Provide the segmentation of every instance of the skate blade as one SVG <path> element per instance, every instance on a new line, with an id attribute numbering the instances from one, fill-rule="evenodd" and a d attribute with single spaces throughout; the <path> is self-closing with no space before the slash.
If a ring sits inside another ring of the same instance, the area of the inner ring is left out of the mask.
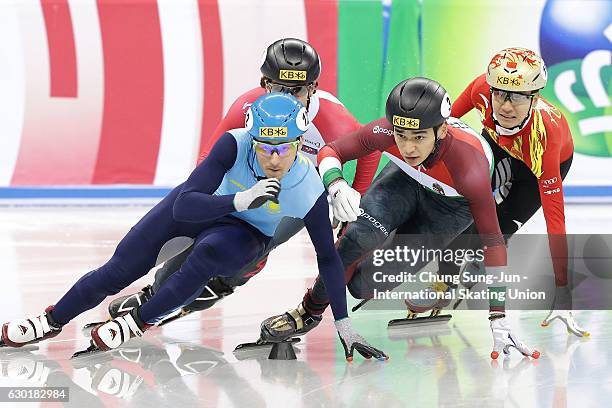
<path id="1" fill-rule="evenodd" d="M 431 325 L 435 325 L 443 323 L 447 323 L 452 317 L 449 313 L 445 315 L 440 315 L 433 317 L 420 317 L 409 319 L 405 318 L 401 319 L 394 319 L 388 322 L 388 328 L 394 327 L 411 326 L 416 326 L 418 327 Z"/>
<path id="2" fill-rule="evenodd" d="M 98 325 L 103 324 L 109 321 L 109 320 L 105 321 L 101 321 L 88 323 L 86 325 L 85 324 L 81 330 L 83 335 L 86 337 L 90 337 L 91 335 L 91 331 L 94 327 Z"/>
<path id="3" fill-rule="evenodd" d="M 252 351 L 260 350 L 270 348 L 275 344 L 274 342 L 256 341 L 257 342 L 243 343 L 237 345 L 233 352 L 237 352 Z M 298 337 L 295 337 L 285 341 L 293 343 L 291 344 L 299 343 L 302 339 Z"/>
<path id="4" fill-rule="evenodd" d="M 99 348 L 91 341 L 90 340 L 90 345 L 87 349 L 75 352 L 72 356 L 71 359 L 76 359 L 83 358 L 83 357 L 95 355 L 104 351 Z"/>

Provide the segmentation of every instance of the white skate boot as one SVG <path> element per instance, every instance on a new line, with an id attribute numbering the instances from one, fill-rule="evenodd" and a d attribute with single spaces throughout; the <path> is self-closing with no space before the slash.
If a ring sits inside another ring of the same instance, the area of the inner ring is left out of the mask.
<path id="1" fill-rule="evenodd" d="M 491 353 L 491 358 L 495 360 L 499 357 L 501 351 L 506 355 L 510 355 L 510 348 L 514 347 L 525 356 L 538 359 L 540 355 L 540 352 L 527 346 L 526 344 L 519 340 L 517 336 L 513 333 L 511 328 L 506 325 L 504 313 L 492 313 L 489 318 L 494 342 L 493 350 Z"/>
<path id="2" fill-rule="evenodd" d="M 134 337 L 141 337 L 143 334 L 151 325 L 144 323 L 138 315 L 138 308 L 134 308 L 129 312 L 115 318 L 107 322 L 99 324 L 92 329 L 91 333 L 92 343 L 100 350 L 109 350 L 117 348 L 130 339 Z"/>
<path id="3" fill-rule="evenodd" d="M 49 313 L 54 307 L 49 305 L 42 314 L 24 319 L 15 320 L 3 324 L 2 328 L 2 332 L 0 336 L 0 346 L 21 347 L 28 344 L 36 343 L 40 341 L 52 338 L 61 333 L 61 325 L 55 322 Z"/>

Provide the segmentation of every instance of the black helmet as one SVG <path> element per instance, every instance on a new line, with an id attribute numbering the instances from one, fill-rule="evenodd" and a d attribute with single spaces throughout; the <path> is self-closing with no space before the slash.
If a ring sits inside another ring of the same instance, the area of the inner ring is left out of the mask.
<path id="1" fill-rule="evenodd" d="M 309 44 L 302 40 L 291 38 L 284 38 L 276 41 L 267 48 L 261 68 L 261 74 L 277 83 L 287 86 L 305 85 L 314 82 L 319 78 L 321 67 L 319 57 L 315 49 Z"/>
<path id="2" fill-rule="evenodd" d="M 450 116 L 451 104 L 450 97 L 444 88 L 437 82 L 427 78 L 417 77 L 402 81 L 392 90 L 387 99 L 386 106 L 386 119 L 395 127 L 410 129 L 423 129 L 432 128 L 440 125 Z"/>

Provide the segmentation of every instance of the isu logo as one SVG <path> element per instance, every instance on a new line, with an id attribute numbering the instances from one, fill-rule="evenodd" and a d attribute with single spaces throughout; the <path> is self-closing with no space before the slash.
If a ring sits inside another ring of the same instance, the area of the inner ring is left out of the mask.
<path id="1" fill-rule="evenodd" d="M 259 130 L 259 136 L 262 137 L 274 138 L 281 137 L 286 137 L 288 134 L 288 128 L 286 127 L 261 127 Z"/>
<path id="2" fill-rule="evenodd" d="M 284 80 L 293 81 L 306 81 L 307 74 L 306 71 L 296 70 L 280 70 L 279 73 L 279 78 Z"/>
<path id="3" fill-rule="evenodd" d="M 109 329 L 111 336 L 111 340 L 114 340 L 117 334 L 117 331 L 111 328 L 112 329 Z"/>
<path id="4" fill-rule="evenodd" d="M 399 127 L 409 129 L 417 129 L 419 128 L 420 120 L 415 118 L 410 118 L 394 115 L 393 118 L 393 125 Z"/>
<path id="5" fill-rule="evenodd" d="M 22 325 L 18 325 L 20 331 L 22 335 L 25 335 L 27 333 L 28 329 L 27 327 Z"/>

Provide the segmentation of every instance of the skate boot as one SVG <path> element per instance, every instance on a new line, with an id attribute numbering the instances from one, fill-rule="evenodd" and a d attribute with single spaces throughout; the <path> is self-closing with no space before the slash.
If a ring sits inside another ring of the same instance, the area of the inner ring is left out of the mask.
<path id="1" fill-rule="evenodd" d="M 568 287 L 558 287 L 556 289 L 554 302 L 550 312 L 540 325 L 543 327 L 548 327 L 553 320 L 557 319 L 565 324 L 568 333 L 573 334 L 578 337 L 589 337 L 590 333 L 578 325 L 573 316 L 571 293 Z"/>
<path id="2" fill-rule="evenodd" d="M 223 278 L 219 277 L 216 277 L 209 280 L 208 284 L 204 288 L 201 294 L 191 303 L 183 308 L 184 311 L 189 312 L 206 310 L 211 307 L 217 302 L 226 296 L 228 296 L 234 293 L 234 288 L 224 282 Z"/>
<path id="3" fill-rule="evenodd" d="M 261 340 L 268 342 L 280 342 L 294 336 L 300 336 L 305 334 L 317 326 L 322 321 L 322 316 L 318 315 L 311 315 L 304 307 L 301 302 L 297 307 L 281 315 L 274 316 L 264 320 L 261 324 Z"/>
<path id="4" fill-rule="evenodd" d="M 21 347 L 25 345 L 35 343 L 55 337 L 61 333 L 62 325 L 54 321 L 50 313 L 54 307 L 49 305 L 41 315 L 13 321 L 3 324 L 0 339 L 0 346 Z"/>
<path id="5" fill-rule="evenodd" d="M 136 307 L 142 306 L 145 303 L 153 296 L 153 290 L 151 285 L 146 285 L 142 290 L 138 292 L 133 294 L 120 297 L 111 301 L 108 307 L 109 314 L 111 318 L 115 318 L 122 314 L 131 310 Z"/>
<path id="6" fill-rule="evenodd" d="M 529 347 L 521 341 L 518 338 L 506 324 L 505 319 L 505 314 L 501 313 L 491 313 L 489 317 L 494 343 L 493 350 L 491 353 L 491 358 L 495 360 L 499 357 L 500 352 L 503 352 L 507 357 L 510 353 L 510 347 L 514 347 L 526 357 L 531 357 L 534 359 L 538 359 L 540 355 L 540 352 Z"/>
<path id="7" fill-rule="evenodd" d="M 441 310 L 450 304 L 450 299 L 445 299 L 443 295 L 450 292 L 451 288 L 447 284 L 440 282 L 436 282 L 423 290 L 425 295 L 417 299 L 406 299 L 405 302 L 408 309 L 407 319 L 416 318 L 418 313 L 424 313 L 428 311 L 431 311 L 430 317 L 435 317 L 439 315 Z M 437 297 L 433 299 L 432 291 L 437 293 Z"/>
<path id="8" fill-rule="evenodd" d="M 134 308 L 130 311 L 107 322 L 101 323 L 94 327 L 91 332 L 92 344 L 100 350 L 109 350 L 117 348 L 130 339 L 134 337 L 141 337 L 143 334 L 151 325 L 144 323 L 139 316 L 139 308 Z"/>

